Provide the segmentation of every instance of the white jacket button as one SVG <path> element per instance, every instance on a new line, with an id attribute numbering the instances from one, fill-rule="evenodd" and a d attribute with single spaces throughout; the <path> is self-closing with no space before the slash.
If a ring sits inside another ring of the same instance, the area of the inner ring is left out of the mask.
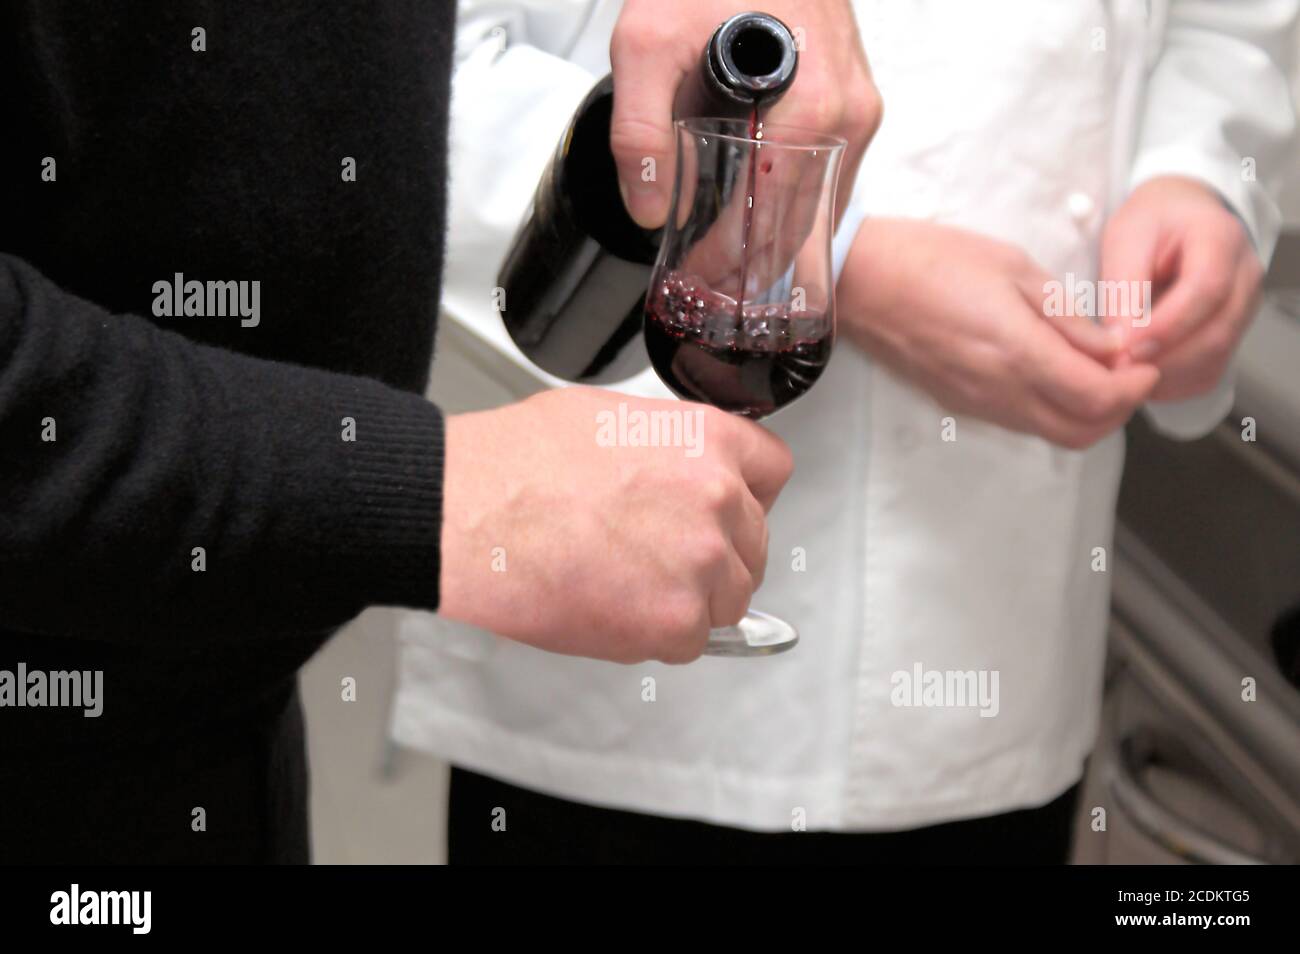
<path id="1" fill-rule="evenodd" d="M 1078 191 L 1070 194 L 1067 200 L 1067 206 L 1069 213 L 1076 223 L 1082 225 L 1088 223 L 1096 209 L 1096 205 L 1092 197 L 1084 192 Z"/>

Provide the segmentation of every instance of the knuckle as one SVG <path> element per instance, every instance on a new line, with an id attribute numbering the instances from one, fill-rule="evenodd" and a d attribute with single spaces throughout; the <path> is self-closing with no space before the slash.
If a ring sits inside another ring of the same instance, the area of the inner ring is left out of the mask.
<path id="1" fill-rule="evenodd" d="M 715 626 L 734 626 L 744 618 L 747 607 L 747 600 L 732 599 L 725 602 L 720 618 L 713 621 Z"/>
<path id="2" fill-rule="evenodd" d="M 1031 350 L 1025 334 L 1016 328 L 1012 322 L 1007 322 L 1000 331 L 997 340 L 997 349 L 999 353 L 995 356 L 983 355 L 981 363 L 984 373 L 980 376 L 980 380 L 987 379 L 991 375 L 1011 374 L 1017 378 L 1023 377 L 1033 370 L 1032 363 Z"/>
<path id="3" fill-rule="evenodd" d="M 884 115 L 884 100 L 875 84 L 865 79 L 858 92 L 852 99 L 852 104 L 848 111 L 847 122 L 848 129 L 857 136 L 869 140 L 873 138 L 882 124 Z"/>
<path id="4" fill-rule="evenodd" d="M 672 662 L 677 665 L 690 663 L 700 658 L 707 644 L 707 627 L 691 633 L 683 640 Z"/>
<path id="5" fill-rule="evenodd" d="M 772 456 L 773 465 L 782 485 L 786 483 L 793 474 L 795 463 L 793 453 L 786 442 L 778 438 L 774 445 Z"/>
<path id="6" fill-rule="evenodd" d="M 693 661 L 698 657 L 698 653 L 692 654 L 689 642 L 685 640 L 681 640 L 666 643 L 656 649 L 652 657 L 665 664 L 672 665 L 683 665 Z"/>
<path id="7" fill-rule="evenodd" d="M 666 48 L 671 40 L 669 29 L 662 18 L 626 15 L 620 18 L 611 35 L 610 50 L 611 65 L 618 68 L 626 58 L 635 58 L 644 57 Z"/>
<path id="8" fill-rule="evenodd" d="M 691 632 L 697 625 L 701 614 L 700 595 L 688 588 L 684 588 L 677 596 L 668 600 L 662 609 L 664 630 L 672 637 Z"/>
<path id="9" fill-rule="evenodd" d="M 652 641 L 646 638 L 644 633 L 634 634 L 626 649 L 623 649 L 611 654 L 610 661 L 624 665 L 636 665 L 651 660 L 659 659 L 662 654 L 654 645 Z"/>
<path id="10" fill-rule="evenodd" d="M 1204 270 L 1191 277 L 1192 290 L 1195 296 L 1206 301 L 1216 308 L 1227 300 L 1231 290 L 1231 285 L 1228 274 L 1224 271 L 1214 271 Z"/>
<path id="11" fill-rule="evenodd" d="M 851 143 L 865 144 L 871 142 L 880 129 L 880 123 L 884 121 L 884 102 L 876 85 L 863 74 L 859 81 L 844 87 L 836 86 L 822 91 L 820 98 L 828 110 L 824 119 L 828 124 L 825 128 L 836 130 Z"/>
<path id="12" fill-rule="evenodd" d="M 1024 344 L 1007 335 L 1006 340 L 996 345 L 972 342 L 970 350 L 961 364 L 948 378 L 949 388 L 954 396 L 964 403 L 964 409 L 981 408 L 991 404 L 996 394 L 990 383 L 1018 379 Z"/>
<path id="13" fill-rule="evenodd" d="M 1115 415 L 1120 410 L 1120 400 L 1117 395 L 1094 391 L 1088 391 L 1081 395 L 1079 401 L 1081 416 L 1086 422 L 1094 423 L 1103 421 Z"/>
<path id="14" fill-rule="evenodd" d="M 631 157 L 656 156 L 664 153 L 664 139 L 668 132 L 651 122 L 635 117 L 621 117 L 611 122 L 610 131 L 610 149 L 616 155 L 623 158 Z"/>
<path id="15" fill-rule="evenodd" d="M 725 560 L 728 550 L 728 544 L 719 530 L 711 530 L 707 532 L 698 534 L 690 546 L 690 553 L 688 557 L 691 564 L 699 570 L 710 570 L 715 568 Z"/>
<path id="16" fill-rule="evenodd" d="M 1066 433 L 1063 443 L 1068 449 L 1076 451 L 1085 451 L 1095 444 L 1101 435 L 1093 428 L 1080 427 L 1072 429 Z"/>
<path id="17" fill-rule="evenodd" d="M 1064 422 L 1050 421 L 1043 421 L 1034 429 L 1042 438 L 1053 444 L 1068 450 L 1081 450 L 1087 447 L 1086 434 L 1084 427 Z"/>
<path id="18" fill-rule="evenodd" d="M 737 478 L 730 474 L 720 473 L 701 482 L 699 486 L 699 492 L 704 506 L 711 513 L 718 513 L 727 509 L 736 497 L 736 489 Z"/>
<path id="19" fill-rule="evenodd" d="M 1229 322 L 1221 321 L 1206 331 L 1207 357 L 1207 364 L 1212 365 L 1224 362 L 1234 349 L 1236 342 L 1236 335 L 1235 330 Z"/>
<path id="20" fill-rule="evenodd" d="M 707 638 L 707 615 L 697 594 L 687 591 L 672 599 L 666 600 L 660 609 L 660 618 L 655 630 L 661 637 L 659 643 L 651 648 L 652 654 L 663 661 L 670 663 L 686 663 L 698 658 L 704 647 L 704 642 Z"/>
<path id="21" fill-rule="evenodd" d="M 957 400 L 960 410 L 982 407 L 987 403 L 986 399 L 987 395 L 982 381 L 974 376 L 963 375 L 953 380 L 950 385 L 953 394 Z"/>

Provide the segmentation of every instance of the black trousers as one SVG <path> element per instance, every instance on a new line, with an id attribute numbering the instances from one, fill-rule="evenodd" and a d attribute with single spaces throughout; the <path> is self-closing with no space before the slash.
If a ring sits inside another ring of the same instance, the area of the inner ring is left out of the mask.
<path id="1" fill-rule="evenodd" d="M 545 795 L 453 766 L 451 778 L 448 839 L 450 864 L 720 864 L 1057 865 L 1068 861 L 1079 784 L 1042 807 L 897 832 L 875 833 L 791 832 L 766 833 L 591 806 Z M 505 831 L 493 829 L 498 809 L 505 809 Z"/>

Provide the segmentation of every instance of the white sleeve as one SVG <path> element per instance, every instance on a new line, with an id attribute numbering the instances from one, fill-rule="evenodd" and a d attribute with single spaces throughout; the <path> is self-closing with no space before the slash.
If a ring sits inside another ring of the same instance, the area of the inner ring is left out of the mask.
<path id="1" fill-rule="evenodd" d="M 1180 175 L 1200 180 L 1216 190 L 1242 220 L 1264 264 L 1269 262 L 1282 224 L 1278 200 L 1284 177 L 1294 164 L 1296 121 L 1288 83 L 1296 51 L 1295 23 L 1300 0 L 1171 0 L 1162 51 L 1149 78 L 1146 104 L 1129 184 L 1131 189 L 1157 176 Z M 1190 439 L 1205 435 L 1230 411 L 1234 398 L 1234 373 L 1230 367 L 1213 392 L 1188 401 L 1149 403 L 1145 411 L 1157 430 L 1177 439 Z"/>

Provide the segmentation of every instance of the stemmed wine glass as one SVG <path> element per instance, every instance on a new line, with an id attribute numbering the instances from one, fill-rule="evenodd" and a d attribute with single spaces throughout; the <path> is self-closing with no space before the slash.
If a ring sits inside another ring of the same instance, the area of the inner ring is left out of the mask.
<path id="1" fill-rule="evenodd" d="M 651 361 L 662 381 L 681 398 L 702 402 L 756 420 L 770 415 L 805 393 L 821 374 L 830 357 L 834 338 L 834 295 L 831 256 L 837 178 L 845 141 L 805 129 L 746 120 L 703 118 L 675 122 L 677 167 L 670 212 L 647 294 L 643 329 Z M 711 630 L 706 654 L 724 656 L 766 656 L 791 648 L 799 638 L 793 625 L 751 609 L 738 625 Z"/>

